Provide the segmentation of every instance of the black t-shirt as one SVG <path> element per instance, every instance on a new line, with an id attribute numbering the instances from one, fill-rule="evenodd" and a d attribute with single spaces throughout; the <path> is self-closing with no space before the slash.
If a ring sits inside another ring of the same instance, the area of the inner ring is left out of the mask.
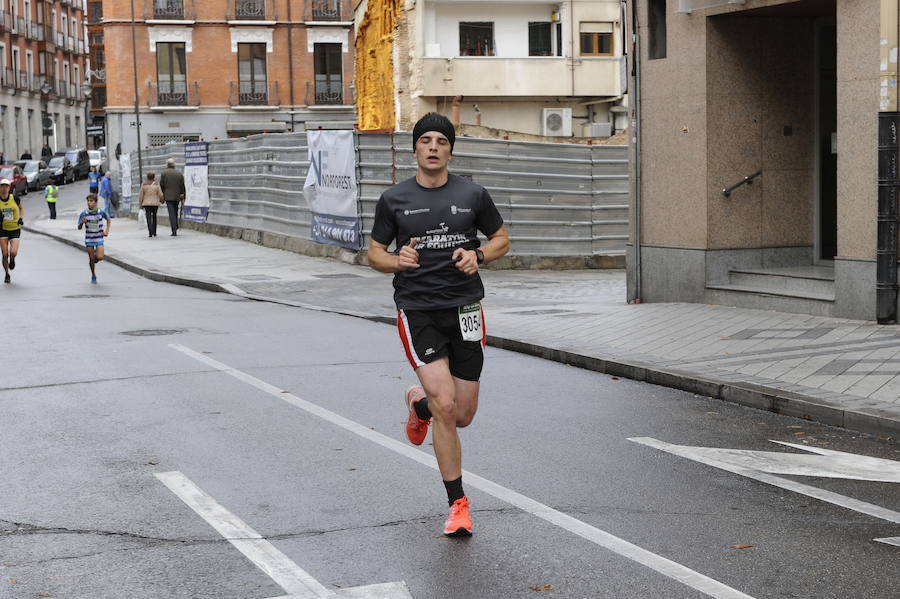
<path id="1" fill-rule="evenodd" d="M 396 272 L 393 283 L 395 290 L 394 299 L 398 309 L 417 310 L 431 310 L 451 308 L 478 301 L 484 297 L 484 289 L 479 274 L 468 276 L 458 270 L 452 262 L 452 254 L 458 246 L 470 251 L 480 246 L 477 231 L 489 236 L 497 232 L 504 223 L 488 192 L 483 187 L 451 173 L 446 184 L 437 188 L 426 188 L 419 185 L 414 177 L 395 185 L 384 192 L 377 204 L 371 239 L 388 246 L 395 240 L 398 248 L 409 243 L 411 238 L 416 237 L 420 268 Z"/>

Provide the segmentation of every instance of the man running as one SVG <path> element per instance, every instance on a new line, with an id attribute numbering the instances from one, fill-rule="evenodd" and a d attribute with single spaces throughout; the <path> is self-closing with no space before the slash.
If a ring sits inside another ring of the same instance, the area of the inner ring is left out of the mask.
<path id="1" fill-rule="evenodd" d="M 421 445 L 433 420 L 433 448 L 451 507 L 443 531 L 447 536 L 471 535 L 472 524 L 462 483 L 461 446 L 457 428 L 469 426 L 476 414 L 486 334 L 480 302 L 485 292 L 478 272 L 479 266 L 502 257 L 509 250 L 509 238 L 501 216 L 485 188 L 448 172 L 455 139 L 454 127 L 446 117 L 430 112 L 417 122 L 413 131 L 413 148 L 418 167 L 416 176 L 385 190 L 377 204 L 368 257 L 370 266 L 382 272 L 394 273 L 394 298 L 398 311 L 398 329 L 407 356 L 422 386 L 411 387 L 406 394 L 407 421 L 406 434 L 412 444 Z M 476 231 L 486 235 L 489 241 L 482 247 Z M 391 253 L 386 250 L 393 241 L 398 249 Z"/>
<path id="2" fill-rule="evenodd" d="M 18 252 L 21 229 L 24 215 L 20 200 L 10 193 L 10 179 L 0 179 L 0 213 L 2 213 L 2 226 L 0 226 L 0 252 L 2 252 L 2 263 L 5 273 L 4 283 L 11 283 L 10 271 L 15 269 L 15 259 Z"/>

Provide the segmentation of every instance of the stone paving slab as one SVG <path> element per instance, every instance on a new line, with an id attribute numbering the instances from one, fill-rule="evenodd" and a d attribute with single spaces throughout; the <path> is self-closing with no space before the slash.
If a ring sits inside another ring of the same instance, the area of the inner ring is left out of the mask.
<path id="1" fill-rule="evenodd" d="M 884 436 L 900 436 L 900 327 L 853 320 L 699 304 L 670 303 L 626 305 L 624 271 L 487 271 L 483 272 L 487 294 L 484 301 L 490 344 L 602 372 L 685 390 L 758 408 Z M 364 267 L 326 258 L 315 258 L 186 229 L 171 238 L 162 225 L 159 236 L 150 240 L 134 219 L 117 218 L 106 246 L 109 261 L 154 279 L 231 293 L 254 299 L 357 316 L 392 323 L 397 315 L 392 300 L 391 277 Z M 25 228 L 80 247 L 83 234 L 74 228 L 75 213 L 63 213 L 58 220 L 36 219 Z"/>

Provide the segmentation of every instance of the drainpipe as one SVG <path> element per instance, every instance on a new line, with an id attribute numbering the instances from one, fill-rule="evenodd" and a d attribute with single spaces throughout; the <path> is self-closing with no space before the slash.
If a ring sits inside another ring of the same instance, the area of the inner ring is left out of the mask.
<path id="1" fill-rule="evenodd" d="M 289 90 L 291 110 L 290 113 L 290 132 L 294 133 L 294 118 L 295 96 L 293 62 L 292 37 L 293 37 L 293 26 L 291 6 L 292 2 L 287 1 L 287 44 L 288 50 Z M 304 4 L 304 19 L 306 14 L 306 1 Z"/>
<path id="2" fill-rule="evenodd" d="M 631 4 L 632 12 L 632 70 L 633 84 L 628 92 L 634 110 L 631 125 L 632 144 L 633 202 L 632 222 L 633 226 L 633 247 L 634 263 L 631 268 L 633 275 L 634 285 L 633 296 L 626 299 L 631 303 L 642 303 L 642 262 L 641 239 L 641 128 L 640 71 L 641 50 L 638 23 L 637 0 L 632 0 Z"/>
<path id="3" fill-rule="evenodd" d="M 576 68 L 574 47 L 575 49 L 575 31 L 574 4 L 573 0 L 569 0 L 569 7 L 570 33 L 570 59 L 569 57 L 571 80 L 571 91 L 570 96 L 575 97 L 575 68 Z"/>
<path id="4" fill-rule="evenodd" d="M 463 96 L 459 95 L 454 97 L 452 101 L 451 116 L 451 121 L 455 128 L 459 128 L 461 120 L 460 111 L 461 103 Z"/>
<path id="5" fill-rule="evenodd" d="M 879 130 L 877 240 L 876 263 L 876 315 L 878 324 L 897 323 L 898 278 L 897 263 L 898 233 L 898 200 L 900 196 L 900 112 L 898 112 L 897 69 L 898 26 L 900 22 L 900 0 L 881 0 L 881 61 Z"/>

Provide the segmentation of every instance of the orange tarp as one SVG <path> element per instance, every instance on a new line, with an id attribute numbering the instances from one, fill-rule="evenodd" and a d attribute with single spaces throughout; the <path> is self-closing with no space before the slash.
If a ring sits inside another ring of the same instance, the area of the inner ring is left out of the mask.
<path id="1" fill-rule="evenodd" d="M 358 128 L 362 130 L 393 130 L 395 126 L 395 110 L 392 55 L 394 29 L 400 10 L 401 0 L 369 0 L 366 13 L 359 27 L 356 42 L 356 67 Z"/>

